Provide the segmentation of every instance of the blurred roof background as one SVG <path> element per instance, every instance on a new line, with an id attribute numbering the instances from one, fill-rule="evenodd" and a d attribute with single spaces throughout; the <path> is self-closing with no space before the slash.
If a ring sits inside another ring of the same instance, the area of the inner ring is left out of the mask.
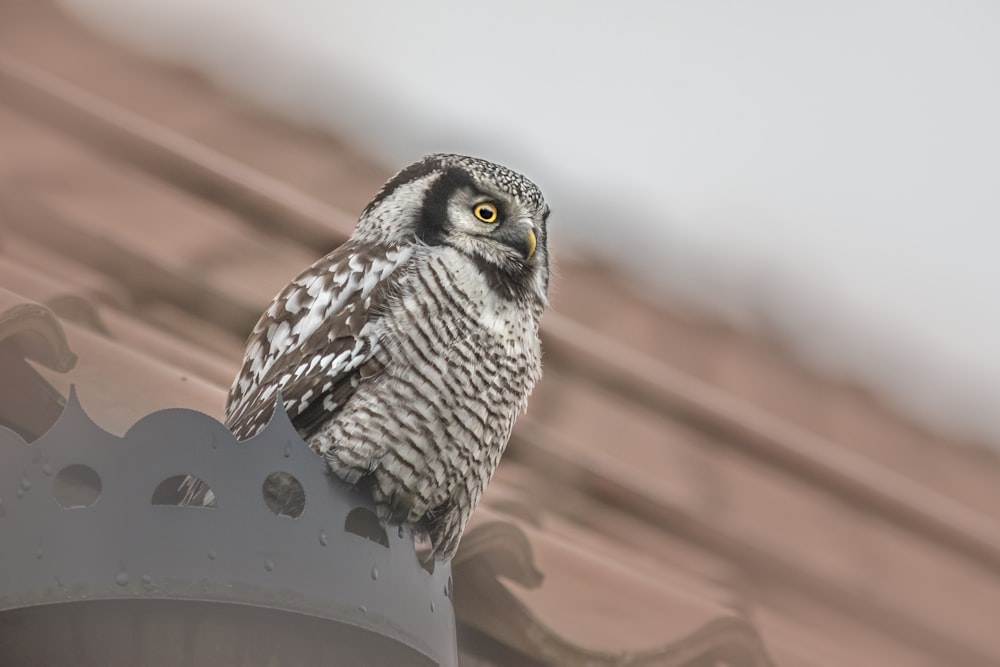
<path id="1" fill-rule="evenodd" d="M 667 298 L 774 337 L 811 367 L 859 383 L 925 426 L 1000 448 L 1000 415 L 993 403 L 1000 390 L 1000 304 L 994 296 L 1000 281 L 994 250 L 1000 243 L 1000 204 L 994 177 L 1000 146 L 1000 5 L 978 0 L 846 0 L 829 6 L 791 5 L 783 0 L 671 2 L 637 0 L 581 5 L 570 0 L 510 0 L 502 8 L 451 0 L 376 4 L 317 0 L 242 0 L 63 0 L 59 3 L 93 28 L 147 55 L 197 71 L 222 88 L 297 123 L 329 131 L 387 165 L 408 164 L 424 154 L 443 151 L 492 157 L 541 183 L 554 212 L 553 244 L 572 243 L 610 262 L 655 299 Z"/>
<path id="2" fill-rule="evenodd" d="M 1000 464 L 992 452 L 948 442 L 902 419 L 853 385 L 822 379 L 796 365 L 776 343 L 687 310 L 669 309 L 635 293 L 627 278 L 563 243 L 554 249 L 559 268 L 553 311 L 544 321 L 546 372 L 456 560 L 456 600 L 463 657 L 467 664 L 797 665 L 993 665 L 1000 661 Z M 45 432 L 72 382 L 95 422 L 119 433 L 153 409 L 182 406 L 221 416 L 226 391 L 241 356 L 244 336 L 276 291 L 305 266 L 347 237 L 357 213 L 393 170 L 329 134 L 294 127 L 216 90 L 191 71 L 144 61 L 80 27 L 49 2 L 0 2 L 0 410 L 0 422 L 30 436 Z"/>

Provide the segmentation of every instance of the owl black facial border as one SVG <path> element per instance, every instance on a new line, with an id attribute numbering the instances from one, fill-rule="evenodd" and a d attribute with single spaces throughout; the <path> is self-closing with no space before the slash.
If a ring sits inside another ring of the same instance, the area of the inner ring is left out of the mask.
<path id="1" fill-rule="evenodd" d="M 470 174 L 462 168 L 452 167 L 443 171 L 426 193 L 415 231 L 418 239 L 429 245 L 442 245 L 448 229 L 448 204 L 453 194 L 459 189 L 465 187 L 475 190 L 475 182 Z"/>

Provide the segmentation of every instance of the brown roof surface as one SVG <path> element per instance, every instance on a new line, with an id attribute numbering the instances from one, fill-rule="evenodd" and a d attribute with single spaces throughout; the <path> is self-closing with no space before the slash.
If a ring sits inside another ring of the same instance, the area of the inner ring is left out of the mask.
<path id="1" fill-rule="evenodd" d="M 612 272 L 557 248 L 561 274 L 554 313 L 545 321 L 546 374 L 454 562 L 462 660 L 467 664 L 717 665 L 995 665 L 1000 657 L 1000 463 L 985 449 L 955 445 L 913 427 L 858 390 L 816 378 L 789 361 L 775 345 L 683 311 L 649 304 Z M 181 406 L 219 416 L 250 325 L 285 281 L 345 237 L 354 216 L 389 173 L 333 138 L 276 121 L 214 90 L 188 72 L 150 63 L 103 42 L 40 2 L 0 3 L 0 324 L 0 422 L 33 437 L 45 431 L 73 383 L 86 410 L 107 429 L 122 432 L 151 410 Z"/>

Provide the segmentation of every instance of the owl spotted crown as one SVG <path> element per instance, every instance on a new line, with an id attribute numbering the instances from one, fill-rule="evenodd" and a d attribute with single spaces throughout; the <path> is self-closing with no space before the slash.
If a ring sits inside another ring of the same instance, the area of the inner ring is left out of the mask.
<path id="1" fill-rule="evenodd" d="M 450 564 L 439 562 L 431 573 L 420 565 L 409 528 L 379 525 L 369 501 L 327 475 L 289 422 L 283 407 L 277 407 L 267 427 L 253 439 L 241 443 L 221 424 L 203 413 L 179 409 L 159 411 L 141 419 L 122 438 L 108 433 L 92 422 L 73 393 L 59 419 L 47 433 L 29 445 L 13 432 L 0 427 L 0 556 L 6 576 L 0 578 L 0 615 L 40 605 L 131 599 L 232 603 L 309 616 L 331 624 L 345 624 L 398 642 L 432 664 L 456 665 L 455 632 Z M 302 487 L 307 502 L 297 517 L 275 515 L 263 501 L 262 486 L 274 472 L 292 476 Z M 213 507 L 184 507 L 164 503 L 162 490 L 176 488 L 178 479 L 190 473 L 209 485 L 217 498 Z"/>

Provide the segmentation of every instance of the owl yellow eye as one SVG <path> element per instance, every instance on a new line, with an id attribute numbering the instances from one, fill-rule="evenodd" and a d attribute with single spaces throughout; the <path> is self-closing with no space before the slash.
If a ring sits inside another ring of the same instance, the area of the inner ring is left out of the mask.
<path id="1" fill-rule="evenodd" d="M 497 208 L 494 204 L 487 202 L 476 204 L 473 210 L 476 217 L 480 220 L 487 223 L 492 223 L 496 221 L 498 216 L 498 212 Z"/>

